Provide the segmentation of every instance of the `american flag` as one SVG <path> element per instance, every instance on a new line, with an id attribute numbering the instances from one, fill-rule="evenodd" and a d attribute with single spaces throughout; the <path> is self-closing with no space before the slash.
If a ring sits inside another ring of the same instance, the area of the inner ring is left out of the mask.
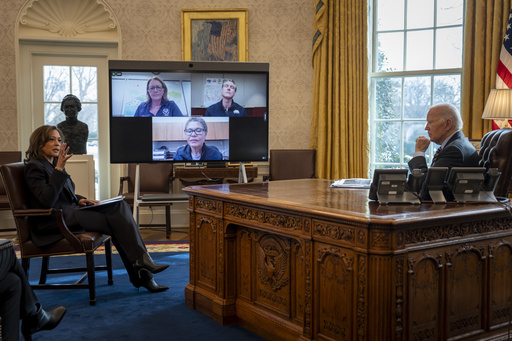
<path id="1" fill-rule="evenodd" d="M 510 10 L 508 23 L 500 54 L 500 59 L 498 63 L 497 71 L 496 84 L 496 89 L 508 89 L 512 88 L 512 9 Z M 493 120 L 492 127 L 493 130 L 512 126 L 512 120 L 505 120 L 499 121 Z"/>
<path id="2" fill-rule="evenodd" d="M 238 57 L 236 49 L 237 43 L 235 40 L 237 32 L 237 21 L 213 21 L 210 22 L 211 26 L 210 33 L 210 43 L 208 47 L 208 53 L 213 56 L 215 60 L 226 61 L 226 52 L 232 53 L 233 58 L 228 60 L 238 60 Z M 230 50 L 227 45 L 229 43 L 233 43 L 234 48 Z"/>

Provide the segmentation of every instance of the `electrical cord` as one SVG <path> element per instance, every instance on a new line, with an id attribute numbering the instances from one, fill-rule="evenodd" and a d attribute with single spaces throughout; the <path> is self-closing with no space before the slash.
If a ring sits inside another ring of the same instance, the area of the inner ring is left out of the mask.
<path id="1" fill-rule="evenodd" d="M 226 172 L 224 177 L 218 178 L 217 179 L 211 178 L 206 174 L 204 173 L 203 168 L 205 167 L 201 167 L 199 164 L 197 167 L 200 171 L 203 176 L 208 180 L 206 181 L 217 182 L 218 182 L 225 178 L 228 174 L 228 172 Z"/>

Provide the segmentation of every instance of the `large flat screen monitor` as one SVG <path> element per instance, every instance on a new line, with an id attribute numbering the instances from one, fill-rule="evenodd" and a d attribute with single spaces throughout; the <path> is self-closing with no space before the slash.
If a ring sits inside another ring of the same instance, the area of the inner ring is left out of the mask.
<path id="1" fill-rule="evenodd" d="M 269 63 L 224 62 L 149 61 L 109 60 L 110 120 L 110 151 L 111 163 L 197 162 L 252 162 L 268 160 L 269 120 Z"/>

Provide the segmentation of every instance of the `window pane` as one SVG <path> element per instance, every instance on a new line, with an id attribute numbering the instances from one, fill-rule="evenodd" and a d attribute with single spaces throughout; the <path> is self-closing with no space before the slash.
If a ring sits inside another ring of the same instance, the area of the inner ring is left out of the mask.
<path id="1" fill-rule="evenodd" d="M 457 68 L 462 68 L 462 27 L 456 27 L 454 28 L 439 29 L 437 32 L 436 43 L 436 69 Z"/>
<path id="2" fill-rule="evenodd" d="M 381 31 L 388 30 L 399 30 L 404 28 L 404 0 L 379 0 L 377 6 L 377 30 Z"/>
<path id="3" fill-rule="evenodd" d="M 404 79 L 404 119 L 424 119 L 430 106 L 431 94 L 431 77 L 408 77 Z"/>
<path id="4" fill-rule="evenodd" d="M 378 142 L 375 147 L 375 162 L 379 163 L 383 162 L 390 163 L 396 163 L 400 162 L 400 122 L 376 122 L 376 137 Z"/>
<path id="5" fill-rule="evenodd" d="M 433 104 L 446 103 L 451 103 L 460 109 L 460 104 L 461 82 L 460 75 L 453 75 L 449 76 L 434 76 L 434 89 Z"/>
<path id="6" fill-rule="evenodd" d="M 378 53 L 378 63 L 377 67 L 378 71 L 399 71 L 403 70 L 403 32 L 397 33 L 384 33 L 378 34 L 377 40 L 378 48 L 377 55 Z"/>
<path id="7" fill-rule="evenodd" d="M 82 104 L 82 109 L 78 115 L 78 120 L 82 121 L 88 125 L 89 133 L 89 139 L 98 139 L 98 125 L 97 104 Z"/>
<path id="8" fill-rule="evenodd" d="M 401 116 L 401 93 L 402 85 L 401 87 L 402 78 L 380 78 L 375 81 L 376 87 L 376 119 L 399 119 Z"/>
<path id="9" fill-rule="evenodd" d="M 407 28 L 409 29 L 433 27 L 434 23 L 434 0 L 408 0 L 407 11 Z"/>
<path id="10" fill-rule="evenodd" d="M 424 136 L 429 137 L 425 130 L 426 120 L 421 122 L 404 122 L 404 159 L 401 161 L 404 163 L 408 163 L 412 157 L 415 151 L 415 147 L 416 139 L 420 136 Z"/>
<path id="11" fill-rule="evenodd" d="M 463 21 L 463 0 L 437 0 L 437 7 L 438 5 L 437 14 L 437 26 L 458 25 L 462 25 Z"/>
<path id="12" fill-rule="evenodd" d="M 410 71 L 413 70 L 421 70 L 432 69 L 433 65 L 433 30 L 423 30 L 421 31 L 407 32 L 407 42 L 406 65 L 406 70 Z"/>
<path id="13" fill-rule="evenodd" d="M 70 86 L 69 67 L 67 66 L 62 66 L 46 65 L 43 67 L 44 77 L 44 101 L 56 101 L 60 102 L 64 96 L 69 93 Z"/>
<path id="14" fill-rule="evenodd" d="M 44 106 L 44 121 L 46 125 L 56 125 L 62 121 L 65 120 L 65 115 L 61 112 L 60 107 L 60 103 L 45 103 Z"/>
<path id="15" fill-rule="evenodd" d="M 89 67 L 77 66 L 72 68 L 72 93 L 76 96 L 83 102 L 97 102 L 97 67 Z"/>

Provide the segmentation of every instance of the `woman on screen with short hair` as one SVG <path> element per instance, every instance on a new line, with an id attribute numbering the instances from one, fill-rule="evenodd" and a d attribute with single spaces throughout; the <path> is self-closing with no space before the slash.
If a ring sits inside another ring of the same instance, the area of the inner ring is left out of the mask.
<path id="1" fill-rule="evenodd" d="M 75 186 L 65 168 L 67 160 L 74 154 L 68 154 L 69 148 L 66 143 L 62 143 L 60 130 L 55 126 L 44 125 L 38 128 L 31 134 L 29 147 L 26 152 L 25 167 L 25 180 L 28 188 L 32 194 L 28 199 L 30 208 L 61 209 L 66 224 L 73 233 L 92 232 L 97 232 L 110 235 L 122 259 L 132 284 L 137 288 L 143 287 L 152 292 L 160 292 L 168 289 L 168 287 L 159 285 L 153 280 L 153 273 L 157 273 L 166 269 L 168 265 L 155 264 L 148 253 L 128 204 L 123 200 L 116 201 L 98 206 L 99 200 L 89 199 L 74 193 Z M 50 245 L 64 238 L 54 221 L 43 218 L 36 221 L 36 228 L 31 231 L 32 241 L 40 247 Z"/>
<path id="2" fill-rule="evenodd" d="M 208 131 L 208 127 L 204 119 L 197 117 L 191 117 L 187 122 L 184 129 L 187 139 L 187 145 L 178 148 L 173 158 L 175 160 L 185 160 L 189 161 L 200 160 L 222 160 L 222 153 L 214 146 L 207 146 L 205 142 Z"/>
<path id="3" fill-rule="evenodd" d="M 163 117 L 184 116 L 175 102 L 168 99 L 168 88 L 164 81 L 160 77 L 156 76 L 148 80 L 146 88 L 146 101 L 140 104 L 135 112 L 134 117 L 155 117 L 153 116 Z"/>

